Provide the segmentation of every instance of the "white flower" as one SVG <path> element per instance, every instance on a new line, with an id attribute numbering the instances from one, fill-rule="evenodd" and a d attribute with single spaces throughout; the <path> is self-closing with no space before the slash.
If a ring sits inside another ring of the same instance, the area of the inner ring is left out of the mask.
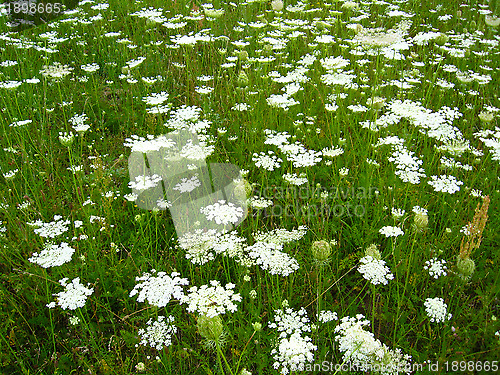
<path id="1" fill-rule="evenodd" d="M 443 322 L 452 318 L 452 314 L 450 313 L 447 314 L 447 305 L 442 298 L 436 297 L 438 298 L 427 298 L 424 303 L 424 305 L 426 308 L 426 312 L 431 322 Z"/>
<path id="2" fill-rule="evenodd" d="M 148 153 L 152 151 L 158 151 L 162 148 L 171 148 L 175 146 L 175 141 L 165 136 L 156 137 L 156 138 L 152 135 L 147 135 L 146 138 L 135 135 L 131 135 L 131 137 L 125 139 L 124 146 L 131 147 L 131 151 L 134 152 Z"/>
<path id="3" fill-rule="evenodd" d="M 243 217 L 244 213 L 242 208 L 237 206 L 230 202 L 226 203 L 226 200 L 221 200 L 211 205 L 209 205 L 200 209 L 200 212 L 205 215 L 207 220 L 211 221 L 214 220 L 218 225 L 222 225 L 235 224 Z"/>
<path id="4" fill-rule="evenodd" d="M 362 274 L 365 279 L 370 281 L 374 285 L 382 284 L 387 285 L 388 281 L 394 279 L 394 274 L 390 273 L 390 269 L 386 266 L 384 260 L 376 259 L 369 255 L 368 255 L 360 259 L 361 264 L 358 268 L 358 271 Z"/>
<path id="5" fill-rule="evenodd" d="M 159 93 L 153 93 L 150 95 L 142 98 L 142 101 L 149 105 L 153 105 L 156 106 L 162 104 L 169 99 L 169 94 L 166 92 L 161 92 Z"/>
<path id="6" fill-rule="evenodd" d="M 173 271 L 169 277 L 165 272 L 158 272 L 156 277 L 152 275 L 156 273 L 156 270 L 152 270 L 151 273 L 145 273 L 140 277 L 136 277 L 136 281 L 141 281 L 141 283 L 137 284 L 128 296 L 132 297 L 138 294 L 137 301 L 142 302 L 146 301 L 152 305 L 159 307 L 165 307 L 169 302 L 172 297 L 179 300 L 184 296 L 182 285 L 188 285 L 189 281 L 185 278 L 180 278 L 180 273 L 174 272 Z"/>
<path id="7" fill-rule="evenodd" d="M 73 255 L 76 249 L 71 248 L 67 243 L 63 242 L 59 245 L 51 244 L 47 244 L 43 250 L 39 253 L 33 253 L 32 257 L 28 259 L 30 262 L 35 263 L 39 265 L 44 268 L 47 268 L 61 265 L 71 261 Z"/>
<path id="8" fill-rule="evenodd" d="M 374 337 L 373 333 L 365 330 L 364 327 L 370 324 L 361 313 L 354 317 L 345 317 L 341 319 L 341 323 L 334 330 L 336 334 L 335 339 L 338 343 L 338 348 L 343 354 L 342 360 L 357 370 L 366 372 L 371 371 L 376 368 L 380 369 L 380 373 L 387 374 L 396 375 L 404 371 L 408 374 L 407 367 L 411 368 L 411 356 L 402 354 L 401 349 L 392 350 Z"/>
<path id="9" fill-rule="evenodd" d="M 338 320 L 338 317 L 336 312 L 333 312 L 329 310 L 321 310 L 319 313 L 318 317 L 318 321 L 322 323 L 326 323 L 334 320 Z"/>
<path id="10" fill-rule="evenodd" d="M 343 177 L 347 176 L 349 172 L 349 169 L 345 167 L 343 167 L 339 169 L 339 175 Z"/>
<path id="11" fill-rule="evenodd" d="M 237 305 L 233 302 L 241 302 L 242 299 L 240 294 L 233 291 L 236 285 L 229 283 L 223 288 L 218 280 L 211 280 L 210 283 L 211 286 L 203 285 L 199 288 L 195 286 L 188 290 L 189 294 L 181 297 L 180 302 L 188 304 L 187 311 L 192 313 L 196 313 L 200 315 L 204 315 L 208 317 L 213 317 L 217 315 L 221 315 L 229 311 L 233 313 L 237 311 Z"/>
<path id="12" fill-rule="evenodd" d="M 436 279 L 437 279 L 441 276 L 446 276 L 447 274 L 446 270 L 447 270 L 446 264 L 446 260 L 440 260 L 436 258 L 432 258 L 431 260 L 426 261 L 424 266 L 423 268 L 428 271 L 430 276 L 435 278 Z"/>
<path id="13" fill-rule="evenodd" d="M 182 157 L 193 160 L 204 160 L 211 155 L 214 150 L 215 149 L 213 145 L 209 145 L 204 142 L 199 142 L 199 144 L 195 144 L 189 139 L 186 144 L 182 148 L 179 154 Z"/>
<path id="14" fill-rule="evenodd" d="M 387 237 L 396 237 L 402 235 L 404 235 L 404 233 L 399 227 L 391 226 L 383 226 L 379 231 L 379 233 L 384 235 Z"/>
<path id="15" fill-rule="evenodd" d="M 423 161 L 414 156 L 414 152 L 407 150 L 404 146 L 400 145 L 394 145 L 394 150 L 391 157 L 387 158 L 390 162 L 394 162 L 396 165 L 396 169 L 395 174 L 404 182 L 409 182 L 413 184 L 418 184 L 421 177 L 425 177 L 425 170 L 421 166 Z"/>
<path id="16" fill-rule="evenodd" d="M 263 144 L 269 144 L 277 146 L 281 148 L 281 146 L 285 144 L 289 144 L 288 139 L 288 138 L 292 136 L 286 132 L 277 132 L 274 130 L 268 129 L 264 129 L 264 133 L 266 134 L 266 139 Z"/>
<path id="17" fill-rule="evenodd" d="M 273 94 L 265 100 L 270 106 L 284 109 L 286 111 L 288 110 L 290 106 L 296 105 L 300 103 L 296 101 L 291 97 L 289 97 L 289 95 L 285 93 L 286 94 Z"/>
<path id="18" fill-rule="evenodd" d="M 162 179 L 162 177 L 156 174 L 151 175 L 153 176 L 142 175 L 138 176 L 135 177 L 135 181 L 131 181 L 127 184 L 131 189 L 140 191 L 149 189 L 157 186 L 158 184 Z"/>
<path id="19" fill-rule="evenodd" d="M 324 156 L 331 157 L 335 157 L 340 155 L 344 153 L 344 151 L 341 147 L 337 147 L 333 148 L 333 147 L 331 148 L 324 148 L 322 151 L 322 155 Z"/>
<path id="20" fill-rule="evenodd" d="M 264 270 L 268 270 L 272 275 L 277 274 L 285 277 L 292 273 L 300 267 L 297 260 L 287 254 L 280 251 L 283 245 L 270 242 L 257 241 L 253 246 L 247 246 L 248 256 L 256 261 L 254 262 L 259 265 Z"/>
<path id="21" fill-rule="evenodd" d="M 243 246 L 245 242 L 244 238 L 238 236 L 234 230 L 233 232 L 222 234 L 217 235 L 217 239 L 213 246 L 213 250 L 218 254 L 222 254 L 231 258 L 240 258 L 244 256 L 243 251 L 244 251 Z"/>
<path id="22" fill-rule="evenodd" d="M 254 234 L 254 237 L 256 241 L 271 242 L 280 245 L 288 243 L 292 241 L 297 241 L 301 239 L 307 232 L 307 226 L 299 226 L 298 228 L 293 230 L 289 231 L 283 228 L 277 228 L 271 231 L 265 232 L 260 231 Z"/>
<path id="23" fill-rule="evenodd" d="M 53 238 L 58 236 L 68 231 L 69 230 L 68 226 L 71 222 L 68 220 L 62 220 L 62 216 L 54 215 L 54 221 L 47 223 L 42 222 L 39 220 L 31 223 L 29 222 L 27 223 L 28 225 L 38 227 L 33 231 L 41 237 L 48 238 Z"/>
<path id="24" fill-rule="evenodd" d="M 335 56 L 330 56 L 320 60 L 321 65 L 326 69 L 329 70 L 334 70 L 341 69 L 349 65 L 350 64 L 349 60 L 346 59 L 341 56 L 333 57 Z"/>
<path id="25" fill-rule="evenodd" d="M 79 277 L 74 279 L 68 284 L 68 278 L 64 278 L 58 281 L 66 289 L 63 291 L 53 295 L 57 297 L 57 304 L 64 310 L 68 309 L 73 310 L 84 307 L 88 296 L 92 295 L 94 289 L 86 287 L 80 283 Z M 56 306 L 56 302 L 52 302 L 47 305 L 47 307 L 52 308 Z M 90 284 L 87 284 L 88 287 Z"/>
<path id="26" fill-rule="evenodd" d="M 83 113 L 81 115 L 75 114 L 71 119 L 67 120 L 73 124 L 73 128 L 76 132 L 81 134 L 87 131 L 90 127 L 88 124 L 85 124 L 85 121 L 88 121 L 88 117 Z"/>
<path id="27" fill-rule="evenodd" d="M 264 198 L 255 196 L 251 198 L 249 198 L 248 203 L 251 207 L 258 209 L 263 209 L 273 205 L 273 204 L 272 200 L 268 200 Z"/>
<path id="28" fill-rule="evenodd" d="M 412 211 L 416 214 L 421 214 L 426 215 L 428 214 L 428 210 L 419 206 L 414 206 L 412 209 Z"/>
<path id="29" fill-rule="evenodd" d="M 302 335 L 306 332 L 311 332 L 311 327 L 305 308 L 295 311 L 291 308 L 286 308 L 286 310 L 275 310 L 274 322 L 269 323 L 269 327 L 276 329 L 279 333 L 280 341 L 277 346 L 271 352 L 275 361 L 273 365 L 275 369 L 281 368 L 281 374 L 287 374 L 291 371 L 302 371 L 306 362 L 312 362 L 314 358 L 314 351 L 317 350 L 317 346 L 313 345 L 309 336 Z"/>
<path id="30" fill-rule="evenodd" d="M 17 169 L 13 169 L 15 170 L 10 170 L 9 172 L 3 173 L 4 178 L 7 180 L 12 180 L 15 176 L 19 170 Z"/>
<path id="31" fill-rule="evenodd" d="M 252 161 L 254 161 L 257 167 L 261 167 L 269 171 L 272 171 L 280 167 L 282 161 L 283 160 L 277 157 L 276 157 L 273 151 L 268 151 L 268 153 L 261 152 L 260 154 L 254 153 L 252 157 Z"/>
<path id="32" fill-rule="evenodd" d="M 446 192 L 452 194 L 460 190 L 460 185 L 463 185 L 463 182 L 458 180 L 453 176 L 444 175 L 442 176 L 431 176 L 432 181 L 428 181 L 428 184 L 432 186 L 435 191 Z"/>
<path id="33" fill-rule="evenodd" d="M 58 137 L 61 144 L 66 147 L 70 147 L 72 144 L 74 140 L 75 136 L 73 133 L 61 132 L 59 132 L 59 137 Z"/>
<path id="34" fill-rule="evenodd" d="M 281 0 L 272 0 L 271 2 L 271 6 L 273 10 L 278 12 L 282 11 L 283 7 L 283 1 Z"/>
<path id="35" fill-rule="evenodd" d="M 236 103 L 231 109 L 236 111 L 240 111 L 241 112 L 246 111 L 250 109 L 250 106 L 246 103 Z"/>
<path id="36" fill-rule="evenodd" d="M 92 64 L 81 65 L 81 69 L 85 71 L 86 72 L 94 72 L 100 69 L 100 66 L 96 63 L 90 63 Z"/>
<path id="37" fill-rule="evenodd" d="M 155 322 L 151 319 L 148 320 L 146 329 L 139 329 L 138 334 L 141 338 L 139 345 L 149 346 L 157 350 L 161 350 L 165 347 L 171 345 L 172 335 L 177 332 L 177 327 L 171 324 L 174 320 L 174 316 L 168 316 L 165 320 L 165 316 L 158 316 L 158 318 Z"/>
<path id="38" fill-rule="evenodd" d="M 397 209 L 393 207 L 391 210 L 391 212 L 392 216 L 396 219 L 399 219 L 404 216 L 404 215 L 406 211 L 402 209 Z"/>
<path id="39" fill-rule="evenodd" d="M 271 351 L 271 354 L 276 362 L 272 365 L 276 369 L 281 368 L 281 374 L 287 374 L 291 371 L 303 371 L 304 369 L 305 363 L 314 361 L 314 351 L 317 350 L 317 346 L 313 344 L 311 338 L 308 336 L 303 337 L 294 333 L 288 338 L 283 338 L 279 343 L 278 348 Z"/>
<path id="40" fill-rule="evenodd" d="M 73 69 L 74 68 L 67 66 L 69 65 L 63 65 L 58 62 L 54 62 L 53 65 L 49 66 L 44 65 L 42 69 L 39 71 L 43 76 L 47 78 L 51 78 L 57 81 L 63 78 L 67 75 L 70 74 Z"/>
<path id="41" fill-rule="evenodd" d="M 135 367 L 136 371 L 140 372 L 144 372 L 146 368 L 144 363 L 142 362 L 138 362 Z"/>
<path id="42" fill-rule="evenodd" d="M 165 198 L 161 198 L 157 200 L 157 204 L 158 208 L 163 209 L 161 210 L 166 210 L 168 208 L 172 207 L 172 203 L 170 201 L 163 199 Z"/>
<path id="43" fill-rule="evenodd" d="M 282 147 L 282 150 L 287 153 L 287 159 L 292 162 L 292 163 L 295 168 L 304 167 L 314 166 L 322 160 L 321 154 L 323 153 L 312 150 L 308 150 L 301 146 L 295 148 L 294 145 L 290 145 L 291 147 L 290 149 L 286 149 L 286 147 Z"/>
<path id="44" fill-rule="evenodd" d="M 292 174 L 288 173 L 283 175 L 283 179 L 290 183 L 290 184 L 298 186 L 302 185 L 308 182 L 308 180 L 306 176 L 305 178 L 305 174 L 300 174 L 302 175 L 298 176 L 296 174 Z"/>
<path id="45" fill-rule="evenodd" d="M 182 178 L 180 183 L 176 184 L 174 188 L 172 189 L 175 190 L 182 192 L 180 193 L 190 192 L 201 185 L 201 183 L 198 178 L 198 175 L 195 175 L 189 179 L 187 178 Z"/>
<path id="46" fill-rule="evenodd" d="M 216 243 L 219 232 L 213 229 L 212 230 L 204 231 L 202 229 L 198 229 L 193 232 L 188 232 L 178 239 L 179 245 L 182 249 L 186 250 L 186 258 L 191 260 L 192 263 L 201 265 L 215 258 L 213 247 Z"/>

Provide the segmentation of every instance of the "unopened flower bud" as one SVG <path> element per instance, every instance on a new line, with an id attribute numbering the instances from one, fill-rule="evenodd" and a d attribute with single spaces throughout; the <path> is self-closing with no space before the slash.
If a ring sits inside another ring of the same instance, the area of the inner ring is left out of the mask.
<path id="1" fill-rule="evenodd" d="M 271 2 L 271 6 L 273 10 L 278 12 L 283 10 L 283 5 L 284 5 L 282 0 L 274 0 Z"/>
<path id="2" fill-rule="evenodd" d="M 211 341 L 217 342 L 220 338 L 223 333 L 223 325 L 221 317 L 218 314 L 214 317 L 208 317 L 204 315 L 200 315 L 197 320 L 197 326 L 199 334 L 204 338 Z"/>
<path id="3" fill-rule="evenodd" d="M 416 231 L 419 232 L 423 232 L 427 229 L 428 225 L 428 216 L 426 212 L 418 212 L 415 214 L 413 226 Z"/>
<path id="4" fill-rule="evenodd" d="M 239 86 L 244 87 L 248 86 L 249 82 L 249 79 L 247 75 L 244 71 L 241 71 L 238 76 L 237 82 Z"/>
<path id="5" fill-rule="evenodd" d="M 386 100 L 385 98 L 376 96 L 376 97 L 369 98 L 367 101 L 367 105 L 371 107 L 376 110 L 380 110 L 385 104 Z"/>
<path id="6" fill-rule="evenodd" d="M 370 256 L 375 259 L 379 260 L 381 259 L 381 255 L 377 247 L 377 244 L 371 244 L 365 251 L 365 255 L 368 256 Z"/>
<path id="7" fill-rule="evenodd" d="M 358 7 L 358 4 L 356 2 L 350 1 L 346 1 L 342 4 L 341 9 L 346 10 L 350 10 L 354 9 Z"/>
<path id="8" fill-rule="evenodd" d="M 315 27 L 320 31 L 324 30 L 327 26 L 327 24 L 323 21 L 318 21 L 315 23 Z"/>
<path id="9" fill-rule="evenodd" d="M 253 329 L 257 332 L 261 331 L 262 329 L 262 324 L 258 322 L 256 322 L 252 324 Z"/>
<path id="10" fill-rule="evenodd" d="M 487 123 L 489 123 L 493 121 L 494 116 L 493 112 L 486 112 L 482 111 L 478 116 L 481 121 Z"/>
<path id="11" fill-rule="evenodd" d="M 485 18 L 485 24 L 492 27 L 496 27 L 500 26 L 500 18 L 493 15 L 486 15 Z"/>
<path id="12" fill-rule="evenodd" d="M 70 133 L 63 132 L 59 132 L 59 140 L 62 145 L 66 147 L 70 147 L 72 144 L 74 140 L 74 134 Z"/>
<path id="13" fill-rule="evenodd" d="M 471 258 L 467 257 L 464 259 L 459 256 L 458 255 L 457 264 L 457 268 L 460 273 L 466 278 L 470 278 L 473 273 L 474 273 L 475 269 L 475 263 Z"/>
<path id="14" fill-rule="evenodd" d="M 234 196 L 237 200 L 242 201 L 246 201 L 246 199 L 250 197 L 251 194 L 253 189 L 251 185 L 245 178 L 240 178 L 242 179 L 236 180 L 234 181 L 235 185 L 234 186 Z"/>
<path id="15" fill-rule="evenodd" d="M 248 52 L 243 50 L 238 53 L 238 58 L 240 61 L 244 61 L 248 60 L 249 55 Z"/>
<path id="16" fill-rule="evenodd" d="M 268 44 L 267 44 L 265 45 L 264 45 L 263 49 L 263 53 L 267 55 L 268 55 L 272 53 L 272 45 Z"/>
<path id="17" fill-rule="evenodd" d="M 446 43 L 449 39 L 449 38 L 446 34 L 442 33 L 434 39 L 434 42 L 438 45 L 442 46 L 442 45 L 446 44 Z"/>
<path id="18" fill-rule="evenodd" d="M 328 258 L 331 254 L 331 249 L 330 245 L 327 241 L 323 240 L 319 240 L 321 241 L 317 241 L 313 242 L 311 249 L 314 258 L 318 261 L 324 261 L 328 259 Z"/>

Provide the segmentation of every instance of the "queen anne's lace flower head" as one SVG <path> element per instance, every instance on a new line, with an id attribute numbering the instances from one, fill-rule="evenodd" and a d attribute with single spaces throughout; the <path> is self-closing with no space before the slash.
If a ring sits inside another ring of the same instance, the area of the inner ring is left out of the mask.
<path id="1" fill-rule="evenodd" d="M 357 270 L 362 274 L 364 278 L 368 280 L 374 285 L 382 284 L 387 285 L 388 281 L 394 279 L 394 274 L 390 273 L 390 269 L 385 265 L 385 261 L 380 259 L 376 259 L 369 255 L 368 255 L 360 259 L 360 265 Z"/>
<path id="2" fill-rule="evenodd" d="M 57 297 L 57 304 L 64 310 L 68 309 L 73 310 L 84 307 L 88 296 L 92 295 L 94 288 L 88 288 L 89 284 L 85 287 L 84 285 L 80 283 L 80 279 L 78 278 L 73 279 L 72 281 L 68 283 L 69 278 L 63 278 L 58 282 L 66 289 L 63 291 L 53 295 Z M 56 302 L 52 302 L 47 305 L 47 307 L 52 308 L 56 307 Z"/>
<path id="3" fill-rule="evenodd" d="M 146 301 L 152 305 L 159 307 L 165 307 L 172 298 L 179 300 L 184 296 L 183 285 L 188 285 L 189 281 L 185 278 L 180 278 L 180 273 L 176 272 L 172 272 L 170 276 L 163 272 L 158 272 L 156 277 L 152 275 L 156 273 L 156 270 L 152 270 L 151 273 L 144 273 L 142 277 L 137 277 L 135 281 L 141 281 L 141 283 L 137 284 L 131 292 L 129 296 L 132 297 L 138 294 L 137 301 L 142 302 Z"/>
<path id="4" fill-rule="evenodd" d="M 428 271 L 430 276 L 435 278 L 436 279 L 437 279 L 441 276 L 446 276 L 447 274 L 446 269 L 447 271 L 446 262 L 447 261 L 434 258 L 431 259 L 425 262 L 425 264 L 423 268 Z"/>
<path id="5" fill-rule="evenodd" d="M 34 230 L 35 233 L 44 238 L 54 238 L 68 231 L 69 230 L 68 226 L 71 222 L 68 220 L 63 220 L 60 215 L 54 215 L 54 221 L 45 223 L 40 220 L 33 222 L 26 223 L 31 226 L 36 227 Z"/>
<path id="6" fill-rule="evenodd" d="M 28 259 L 30 262 L 35 263 L 39 265 L 44 268 L 47 268 L 61 265 L 71 261 L 73 255 L 75 250 L 63 241 L 60 245 L 51 244 L 47 244 L 45 248 L 39 253 L 33 253 L 32 257 Z"/>
<path id="7" fill-rule="evenodd" d="M 157 350 L 161 350 L 165 347 L 170 346 L 172 341 L 172 335 L 177 332 L 177 327 L 171 324 L 174 320 L 174 316 L 168 316 L 166 319 L 165 316 L 158 316 L 158 318 L 155 322 L 151 318 L 147 323 L 147 327 L 144 329 L 139 329 L 138 333 L 141 338 L 141 342 L 135 346 L 140 345 L 149 346 Z"/>
<path id="8" fill-rule="evenodd" d="M 213 317 L 217 315 L 221 315 L 229 311 L 233 313 L 237 311 L 237 305 L 233 302 L 241 302 L 242 299 L 240 294 L 233 291 L 235 285 L 231 283 L 227 283 L 225 287 L 221 286 L 219 281 L 215 280 L 210 280 L 210 286 L 206 285 L 199 287 L 194 286 L 188 290 L 189 294 L 181 297 L 180 302 L 188 304 L 187 311 L 193 313 L 195 313 L 209 317 Z"/>
<path id="9" fill-rule="evenodd" d="M 432 186 L 435 191 L 442 192 L 446 192 L 452 194 L 460 190 L 460 185 L 463 185 L 463 182 L 458 180 L 453 176 L 444 175 L 442 176 L 431 176 L 432 181 L 428 181 L 428 184 Z"/>
<path id="10" fill-rule="evenodd" d="M 424 303 L 424 305 L 426 308 L 426 312 L 431 322 L 434 322 L 438 323 L 443 322 L 451 319 L 452 315 L 451 313 L 447 313 L 447 305 L 442 298 L 437 297 L 435 298 L 427 298 Z"/>
<path id="11" fill-rule="evenodd" d="M 322 323 L 326 323 L 334 320 L 338 320 L 338 318 L 337 313 L 329 310 L 321 310 L 319 313 L 318 317 L 318 321 Z"/>
<path id="12" fill-rule="evenodd" d="M 198 264 L 202 265 L 215 258 L 213 248 L 217 242 L 217 238 L 220 234 L 217 230 L 213 229 L 205 231 L 201 229 L 196 229 L 195 231 L 186 233 L 178 239 L 180 248 L 186 251 L 186 258 L 191 260 L 192 264 Z"/>
<path id="13" fill-rule="evenodd" d="M 305 309 L 301 308 L 300 310 L 296 311 L 291 308 L 287 308 L 284 310 L 275 310 L 274 322 L 269 323 L 269 327 L 276 329 L 279 333 L 280 340 L 276 347 L 271 352 L 275 361 L 273 365 L 275 369 L 281 369 L 280 374 L 287 374 L 291 371 L 303 371 L 307 362 L 312 362 L 314 358 L 314 351 L 317 350 L 317 346 L 313 344 L 311 338 L 303 333 L 307 332 L 311 332 L 311 325 Z"/>
<path id="14" fill-rule="evenodd" d="M 400 227 L 390 226 L 383 226 L 379 231 L 379 233 L 384 235 L 387 237 L 397 237 L 401 235 L 404 235 L 404 231 L 399 228 Z"/>
<path id="15" fill-rule="evenodd" d="M 361 313 L 354 317 L 346 317 L 342 318 L 340 323 L 334 330 L 336 334 L 335 339 L 338 343 L 338 348 L 343 354 L 343 361 L 359 371 L 370 371 L 376 368 L 383 374 L 387 374 L 396 375 L 405 372 L 409 374 L 411 370 L 410 360 L 411 356 L 403 354 L 400 349 L 392 350 L 379 340 L 375 338 L 373 333 L 363 329 L 371 324 Z"/>
<path id="16" fill-rule="evenodd" d="M 287 276 L 299 268 L 299 265 L 296 259 L 281 251 L 282 245 L 271 242 L 258 241 L 253 246 L 247 246 L 248 256 L 256 261 L 254 262 L 259 265 L 264 270 L 268 270 L 272 275 L 277 274 L 283 276 Z"/>
<path id="17" fill-rule="evenodd" d="M 243 217 L 244 213 L 242 208 L 224 200 L 221 200 L 211 205 L 209 205 L 200 209 L 200 212 L 205 215 L 207 220 L 211 221 L 215 221 L 218 225 L 222 225 L 235 224 Z"/>
<path id="18" fill-rule="evenodd" d="M 252 157 L 252 159 L 257 167 L 261 167 L 269 171 L 274 171 L 274 169 L 276 169 L 280 167 L 282 160 L 275 155 L 273 151 L 268 151 L 268 153 L 261 152 L 260 154 L 254 153 Z"/>

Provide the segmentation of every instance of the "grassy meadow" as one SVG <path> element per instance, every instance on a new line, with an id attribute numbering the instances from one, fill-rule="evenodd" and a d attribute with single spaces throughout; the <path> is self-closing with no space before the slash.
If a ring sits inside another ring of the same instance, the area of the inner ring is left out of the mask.
<path id="1" fill-rule="evenodd" d="M 500 100 L 500 4 L 494 0 L 430 1 L 245 0 L 201 2 L 193 0 L 84 0 L 57 16 L 31 27 L 14 27 L 7 2 L 1 6 L 0 38 L 0 374 L 337 374 L 498 373 L 500 364 Z M 206 167 L 215 165 L 236 165 L 239 176 L 224 176 L 236 193 L 233 200 L 203 190 Z M 183 164 L 183 172 L 166 178 L 157 162 Z M 183 147 L 171 140 L 184 133 L 194 138 Z M 204 203 L 193 209 L 195 197 Z"/>

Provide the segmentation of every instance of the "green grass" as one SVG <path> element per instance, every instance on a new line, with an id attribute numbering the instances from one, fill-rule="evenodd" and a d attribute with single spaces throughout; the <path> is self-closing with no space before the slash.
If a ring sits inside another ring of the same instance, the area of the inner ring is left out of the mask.
<path id="1" fill-rule="evenodd" d="M 397 61 L 375 53 L 360 56 L 352 53 L 349 41 L 356 34 L 346 25 L 360 23 L 365 28 L 394 28 L 402 17 L 388 17 L 389 6 L 368 2 L 356 10 L 344 10 L 341 2 L 308 2 L 304 12 L 273 12 L 268 2 L 245 4 L 213 1 L 214 8 L 226 10 L 220 20 L 189 19 L 190 10 L 202 4 L 183 0 L 134 2 L 110 0 L 107 10 L 90 9 L 95 3 L 80 5 L 78 13 L 62 16 L 51 23 L 12 33 L 2 23 L 0 45 L 1 61 L 16 61 L 17 65 L 0 67 L 0 82 L 39 78 L 38 84 L 25 82 L 15 89 L 0 88 L 0 205 L 0 297 L 0 374 L 129 374 L 139 372 L 136 365 L 143 361 L 147 374 L 237 374 L 244 368 L 255 374 L 277 374 L 271 352 L 277 346 L 279 333 L 268 326 L 285 299 L 295 311 L 303 307 L 317 328 L 308 334 L 316 347 L 314 362 L 344 363 L 333 331 L 338 322 L 318 323 L 318 309 L 335 311 L 339 318 L 364 314 L 375 337 L 391 348 L 412 356 L 412 363 L 439 362 L 442 373 L 454 363 L 496 361 L 499 356 L 500 307 L 499 164 L 490 148 L 473 133 L 488 129 L 498 132 L 498 111 L 488 124 L 477 117 L 490 106 L 498 108 L 499 28 L 488 26 L 478 8 L 500 12 L 494 0 L 486 8 L 473 1 L 463 7 L 459 1 L 397 3 L 402 11 L 415 14 L 405 39 L 410 42 L 419 32 L 438 31 L 451 37 L 445 46 L 463 51 L 466 57 L 455 57 L 432 40 L 428 45 L 413 44 L 400 51 L 406 58 Z M 253 195 L 273 200 L 273 206 L 261 211 L 253 208 L 235 231 L 252 246 L 256 232 L 307 225 L 305 237 L 285 245 L 283 251 L 297 260 L 300 268 L 286 277 L 272 275 L 255 265 L 248 268 L 221 254 L 203 266 L 191 263 L 180 248 L 170 211 L 147 212 L 123 197 L 130 192 L 128 162 L 131 150 L 123 144 L 129 136 L 166 135 L 169 114 L 150 114 L 142 97 L 165 91 L 173 111 L 183 106 L 198 106 L 211 125 L 207 130 L 215 148 L 206 163 L 231 163 L 247 171 Z M 186 305 L 172 301 L 162 309 L 129 297 L 138 277 L 154 269 L 169 273 L 176 270 L 194 286 L 209 284 L 210 280 L 236 284 L 235 291 L 243 296 L 236 312 L 222 315 L 226 344 L 215 351 L 206 350 L 197 328 L 197 314 L 186 312 Z M 444 144 L 405 118 L 373 132 L 360 125 L 389 113 L 388 104 L 397 100 L 417 102 L 434 113 L 444 107 L 455 108 L 462 116 L 451 122 L 481 155 L 468 152 L 454 158 L 472 169 L 441 169 L 440 157 L 453 155 L 435 148 Z M 47 242 L 27 223 L 52 221 L 55 215 L 84 224 L 53 239 L 54 243 L 68 242 L 76 251 L 69 263 L 45 269 L 27 260 Z M 459 230 L 472 220 L 479 198 L 469 194 L 475 188 L 491 199 L 481 245 L 471 256 L 477 267 L 469 280 L 462 280 L 455 264 L 463 235 Z M 284 131 L 310 151 L 342 146 L 344 153 L 309 167 L 297 167 L 274 145 L 265 144 L 265 129 Z M 422 163 L 425 175 L 418 185 L 403 181 L 397 175 L 390 145 L 373 146 L 387 136 L 398 136 Z M 300 92 L 291 95 L 298 103 L 285 110 L 267 105 L 266 98 L 281 93 L 285 84 L 272 79 L 274 70 L 283 76 L 297 68 L 299 59 L 315 52 L 317 60 L 305 70 Z M 159 350 L 141 345 L 138 330 L 161 315 L 173 315 L 178 329 L 169 346 Z M 94 288 L 84 307 L 72 311 L 46 307 L 62 289 L 59 281 L 68 276 Z M 367 246 L 375 243 L 395 278 L 386 285 L 372 285 L 356 270 Z M 348 59 L 353 86 L 324 84 L 321 59 L 332 56 Z M 85 112 L 91 129 L 65 148 L 59 141 L 59 133 L 72 131 L 71 117 Z M 424 300 L 442 296 L 453 318 L 443 323 L 432 323 L 425 311 Z M 163 8 L 163 17 L 187 24 L 177 30 L 131 15 L 144 7 Z M 457 193 L 436 192 L 427 182 L 432 175 L 453 175 L 464 184 Z M 317 240 L 338 241 L 325 266 L 314 263 L 310 245 Z M 284 161 L 271 172 L 255 166 L 251 155 L 271 150 Z M 206 30 L 215 40 L 190 46 L 175 46 L 170 37 L 195 33 Z M 434 280 L 422 266 L 434 256 L 447 261 L 448 275 Z M 60 81 L 44 77 L 39 70 L 57 61 L 74 69 Z M 421 234 L 412 229 L 414 205 L 428 209 L 429 225 Z M 488 84 L 460 82 L 449 67 L 492 77 Z M 385 108 L 357 113 L 348 108 L 378 96 L 387 99 Z M 304 173 L 309 182 L 299 189 L 281 178 L 286 173 Z M 301 19 L 300 36 L 293 38 L 280 20 Z M 406 234 L 388 239 L 378 232 L 383 226 L 399 226 Z M 210 95 L 197 93 L 201 75 L 212 75 Z M 248 41 L 249 60 L 244 59 L 232 41 Z M 130 70 L 129 83 L 123 66 L 142 55 L 144 62 Z M 335 36 L 335 43 L 314 45 L 315 37 L 322 34 Z M 101 68 L 92 74 L 82 71 L 79 66 L 96 62 Z M 332 94 L 346 94 L 336 99 L 337 111 L 325 110 Z M 39 35 L 51 31 L 66 41 L 50 42 Z M 407 79 L 415 87 L 402 89 L 390 81 Z M 231 109 L 236 103 L 248 103 L 250 110 L 241 112 Z M 398 221 L 391 214 L 392 207 L 407 211 Z M 244 25 L 258 20 L 269 23 L 261 29 Z M 438 79 L 455 84 L 450 90 L 438 86 Z M 284 46 L 274 45 L 263 37 L 281 38 Z M 233 67 L 224 67 L 228 56 L 238 56 Z M 246 86 L 238 78 L 243 70 L 249 79 Z M 82 165 L 82 171 L 74 174 L 67 168 Z M 321 19 L 330 23 L 325 30 L 316 24 Z M 160 77 L 152 85 L 141 77 Z M 18 127 L 8 125 L 25 120 L 32 122 Z M 81 318 L 77 326 L 69 323 L 72 316 Z M 254 331 L 254 322 L 262 323 L 262 330 Z M 345 177 L 338 172 L 343 167 L 350 169 Z M 330 192 L 330 198 L 321 198 L 320 191 Z M 272 56 L 270 63 L 254 60 Z M 447 14 L 453 17 L 444 21 L 437 17 Z M 488 373 L 467 368 L 466 373 Z M 104 36 L 110 32 L 120 32 L 120 36 Z M 378 166 L 367 163 L 366 158 L 377 161 Z M 95 215 L 105 220 L 90 222 Z M 90 19 L 101 13 L 102 19 Z"/>

